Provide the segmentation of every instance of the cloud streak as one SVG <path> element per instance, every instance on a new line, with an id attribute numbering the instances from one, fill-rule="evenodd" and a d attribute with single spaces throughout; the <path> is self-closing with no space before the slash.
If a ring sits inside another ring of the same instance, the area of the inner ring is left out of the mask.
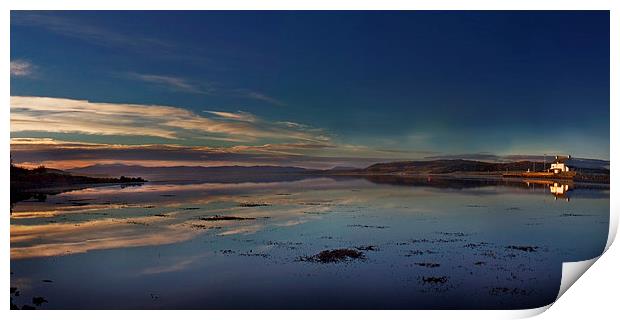
<path id="1" fill-rule="evenodd" d="M 217 111 L 212 111 L 206 110 L 203 112 L 209 113 L 218 117 L 219 118 L 239 121 L 250 122 L 255 122 L 259 120 L 253 115 L 249 113 L 241 111 L 236 112 L 236 113 Z"/>
<path id="2" fill-rule="evenodd" d="M 268 103 L 277 106 L 284 106 L 287 105 L 283 102 L 277 99 L 262 93 L 250 90 L 237 90 L 240 92 L 246 97 L 252 99 Z"/>
<path id="3" fill-rule="evenodd" d="M 33 74 L 34 67 L 30 62 L 23 60 L 14 60 L 10 62 L 10 73 L 11 77 L 25 77 L 29 76 Z"/>
<path id="4" fill-rule="evenodd" d="M 172 91 L 177 91 L 190 93 L 203 94 L 211 94 L 213 91 L 213 89 L 207 88 L 198 84 L 193 83 L 190 81 L 180 77 L 158 75 L 148 74 L 132 73 L 128 73 L 129 78 L 137 80 L 151 84 L 158 85 L 166 88 Z"/>
<path id="5" fill-rule="evenodd" d="M 144 50 L 146 48 L 171 49 L 171 46 L 167 43 L 158 39 L 148 37 L 132 35 L 124 32 L 117 32 L 82 22 L 78 20 L 56 15 L 32 12 L 15 12 L 11 14 L 11 25 L 43 28 L 49 31 L 60 35 L 79 39 L 92 44 L 100 46 L 109 46 Z"/>
<path id="6" fill-rule="evenodd" d="M 397 154 L 376 152 L 365 154 L 361 154 L 355 149 L 345 146 L 323 143 L 305 143 L 269 144 L 254 146 L 241 145 L 229 147 L 186 146 L 172 145 L 117 145 L 71 142 L 49 139 L 13 138 L 11 142 L 11 155 L 15 163 L 32 166 L 43 164 L 49 167 L 64 169 L 87 166 L 95 164 L 109 164 L 120 163 L 128 165 L 159 166 L 218 166 L 239 165 L 243 166 L 264 165 L 293 166 L 324 169 L 331 168 L 335 166 L 347 166 L 364 167 L 397 156 L 406 157 L 401 153 Z"/>
<path id="7" fill-rule="evenodd" d="M 271 122 L 244 112 L 235 113 L 214 111 L 207 112 L 215 117 L 202 116 L 184 108 L 155 105 L 104 103 L 59 98 L 12 96 L 11 101 L 11 133 L 37 131 L 60 133 L 71 133 L 118 136 L 147 136 L 160 138 L 164 141 L 174 140 L 188 144 L 199 144 L 206 145 L 207 140 L 264 143 L 326 143 L 331 139 L 323 130 L 309 127 L 292 127 L 276 122 Z"/>
<path id="8" fill-rule="evenodd" d="M 11 17 L 11 25 L 26 27 L 40 28 L 52 33 L 62 36 L 77 39 L 89 44 L 102 47 L 119 48 L 143 55 L 147 54 L 149 58 L 179 61 L 196 65 L 202 65 L 207 61 L 211 61 L 202 54 L 198 56 L 186 53 L 196 48 L 180 47 L 169 39 L 161 39 L 123 31 L 100 27 L 66 14 L 62 15 L 39 12 L 12 12 Z M 206 95 L 213 94 L 241 97 L 277 106 L 286 106 L 284 102 L 265 93 L 254 90 L 237 88 L 233 85 L 224 88 L 202 83 L 198 83 L 181 77 L 166 75 L 134 73 L 128 72 L 128 76 L 133 79 L 164 87 L 172 91 Z M 21 60 L 22 65 L 16 64 L 14 69 L 11 65 L 11 76 L 25 76 L 25 62 Z M 213 67 L 212 63 L 208 63 Z"/>
<path id="9" fill-rule="evenodd" d="M 409 150 L 388 150 L 337 142 L 327 130 L 289 121 L 271 121 L 243 111 L 231 112 L 227 111 L 205 110 L 201 115 L 184 108 L 167 106 L 93 102 L 82 100 L 44 97 L 12 96 L 11 101 L 11 153 L 15 162 L 27 165 L 38 164 L 59 168 L 70 168 L 96 164 L 113 163 L 136 164 L 151 166 L 197 165 L 202 166 L 245 165 L 274 165 L 297 166 L 309 168 L 330 168 L 334 166 L 352 166 L 361 167 L 388 159 L 400 160 L 428 154 L 428 152 Z M 149 137 L 147 145 L 144 137 Z M 94 143 L 85 141 L 99 141 Z"/>
<path id="10" fill-rule="evenodd" d="M 130 79 L 140 81 L 149 84 L 159 86 L 171 91 L 208 95 L 216 95 L 238 97 L 254 100 L 277 106 L 285 106 L 286 104 L 275 98 L 260 92 L 246 89 L 232 89 L 219 86 L 212 84 L 206 84 L 180 77 L 167 75 L 147 74 L 132 72 L 122 74 Z"/>
<path id="11" fill-rule="evenodd" d="M 198 60 L 193 56 L 186 54 L 184 50 L 166 40 L 156 38 L 128 32 L 124 30 L 116 30 L 99 26 L 79 18 L 84 14 L 25 11 L 11 12 L 11 25 L 15 26 L 41 29 L 60 36 L 77 39 L 85 43 L 101 47 L 118 48 L 134 52 L 143 56 L 147 54 L 149 58 L 162 58 L 195 63 L 207 60 L 202 55 Z M 208 90 L 181 78 L 168 76 L 147 74 L 129 73 L 129 77 L 153 84 L 164 86 L 172 90 L 193 93 L 207 94 Z M 11 76 L 28 76 L 32 71 L 32 65 L 24 61 L 11 62 Z"/>

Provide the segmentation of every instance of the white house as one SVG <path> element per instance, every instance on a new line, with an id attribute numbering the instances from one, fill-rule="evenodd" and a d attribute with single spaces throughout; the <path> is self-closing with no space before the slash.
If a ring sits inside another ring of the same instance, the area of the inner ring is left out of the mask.
<path id="1" fill-rule="evenodd" d="M 555 172 L 553 173 L 568 172 L 570 168 L 563 163 L 552 163 L 551 166 L 551 171 Z"/>
<path id="2" fill-rule="evenodd" d="M 570 159 L 570 155 L 565 157 L 561 156 L 556 156 L 555 158 L 555 162 L 551 164 L 550 170 L 554 173 L 558 174 L 558 173 L 570 171 L 569 167 L 564 163 L 564 161 Z"/>

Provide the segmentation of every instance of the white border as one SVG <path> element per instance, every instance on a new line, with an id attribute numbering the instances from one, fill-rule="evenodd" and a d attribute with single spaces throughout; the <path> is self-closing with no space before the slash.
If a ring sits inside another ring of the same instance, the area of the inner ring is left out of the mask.
<path id="1" fill-rule="evenodd" d="M 183 0 L 167 1 L 156 0 L 152 1 L 95 0 L 87 1 L 57 0 L 52 2 L 45 0 L 23 0 L 13 3 L 4 5 L 12 10 L 169 10 L 610 10 L 614 5 L 614 0 L 500 0 L 471 0 L 467 1 L 457 0 L 385 0 L 381 1 L 369 0 L 358 0 L 354 2 L 343 0 L 300 0 L 296 1 L 280 0 L 264 0 L 260 1 L 250 0 L 204 1 Z"/>
<path id="2" fill-rule="evenodd" d="M 163 1 L 144 1 L 94 0 L 86 1 L 62 0 L 21 0 L 12 2 L 0 1 L 2 22 L 1 27 L 2 43 L 9 43 L 9 10 L 191 10 L 199 9 L 210 10 L 419 10 L 611 10 L 611 88 L 616 88 L 618 83 L 619 67 L 617 63 L 620 22 L 620 1 L 606 0 L 429 0 L 367 0 L 347 1 L 325 0 L 300 1 L 288 0 L 246 0 L 208 1 L 185 0 Z M 161 319 L 176 316 L 202 318 L 206 316 L 218 317 L 249 317 L 261 319 L 305 319 L 354 317 L 358 319 L 375 319 L 379 317 L 402 318 L 419 317 L 435 319 L 451 319 L 455 317 L 477 319 L 516 318 L 533 316 L 546 310 L 549 306 L 537 309 L 514 311 L 303 311 L 144 311 L 109 311 L 102 312 L 72 311 L 8 312 L 9 294 L 0 296 L 0 303 L 5 318 L 27 318 L 78 319 L 86 316 L 91 319 L 106 319 L 117 316 L 137 316 Z M 600 270 L 595 274 L 586 274 L 583 278 L 596 279 L 589 283 L 578 282 L 576 287 L 580 287 L 580 292 L 570 291 L 542 317 L 558 319 L 566 316 L 598 314 L 615 314 L 616 290 L 620 278 L 617 274 L 620 264 L 618 250 L 612 247 L 601 259 L 606 265 L 595 264 L 593 269 Z M 0 253 L 3 262 L 0 273 L 5 288 L 9 287 L 9 201 L 8 187 L 9 176 L 8 167 L 1 166 L 2 180 L 4 184 L 4 192 L 0 193 L 0 203 L 5 204 L 5 221 L 0 226 L 4 239 L 1 243 L 2 249 Z M 9 100 L 9 71 L 10 51 L 8 45 L 0 46 L 4 57 L 5 75 L 2 79 L 2 90 L 5 103 L 2 109 L 2 144 L 0 151 L 5 162 L 9 160 L 9 141 L 10 123 Z M 606 251 L 610 246 L 615 236 L 618 224 L 618 200 L 612 187 L 610 196 L 611 210 L 610 231 Z M 612 125 L 610 159 L 613 164 L 618 159 L 618 129 Z M 618 123 L 617 94 L 611 89 L 611 123 Z M 564 267 L 581 273 L 597 259 Z M 618 184 L 618 173 L 612 169 L 612 185 Z M 571 299 L 572 303 L 561 303 L 565 299 Z"/>

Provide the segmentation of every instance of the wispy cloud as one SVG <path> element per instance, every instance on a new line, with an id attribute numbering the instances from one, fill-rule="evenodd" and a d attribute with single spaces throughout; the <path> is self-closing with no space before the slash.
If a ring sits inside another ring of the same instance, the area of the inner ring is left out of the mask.
<path id="1" fill-rule="evenodd" d="M 27 61 L 23 60 L 14 60 L 10 62 L 10 75 L 13 77 L 25 77 L 30 76 L 33 74 L 34 70 L 34 65 Z"/>
<path id="2" fill-rule="evenodd" d="M 132 79 L 139 80 L 144 82 L 161 86 L 173 91 L 178 91 L 191 93 L 204 94 L 211 94 L 213 91 L 213 89 L 193 82 L 184 78 L 179 77 L 159 75 L 147 74 L 135 73 L 131 72 L 126 75 Z"/>
<path id="3" fill-rule="evenodd" d="M 38 165 L 43 164 L 49 167 L 64 169 L 87 166 L 95 164 L 113 164 L 120 163 L 130 165 L 157 166 L 176 166 L 180 165 L 197 166 L 209 166 L 240 165 L 244 166 L 263 165 L 295 166 L 324 169 L 336 166 L 348 166 L 363 167 L 387 159 L 379 157 L 359 157 L 359 154 L 350 153 L 347 148 L 343 149 L 336 145 L 325 143 L 295 143 L 269 144 L 253 146 L 249 145 L 242 145 L 227 147 L 188 146 L 170 145 L 122 145 L 83 143 L 29 138 L 29 139 L 11 139 L 11 156 L 16 163 L 27 165 Z"/>
<path id="4" fill-rule="evenodd" d="M 241 90 L 240 92 L 244 93 L 245 96 L 251 99 L 257 100 L 269 103 L 270 104 L 278 106 L 283 106 L 287 105 L 283 102 L 277 99 L 267 95 L 263 93 L 258 92 L 249 90 Z"/>
<path id="5" fill-rule="evenodd" d="M 196 65 L 202 65 L 208 60 L 211 67 L 218 66 L 202 54 L 188 54 L 188 48 L 183 48 L 166 40 L 147 36 L 136 33 L 105 28 L 79 18 L 78 14 L 63 14 L 39 12 L 11 12 L 11 25 L 41 28 L 53 33 L 66 37 L 77 39 L 96 46 L 111 47 L 128 50 L 142 55 L 147 54 L 149 58 L 169 60 Z M 225 87 L 216 87 L 210 84 L 200 83 L 176 76 L 152 74 L 132 73 L 127 73 L 131 78 L 153 84 L 163 86 L 170 90 L 198 94 L 214 94 L 234 96 L 238 96 L 267 103 L 271 105 L 282 106 L 287 105 L 280 100 L 265 93 L 256 90 L 236 88 L 232 85 Z M 20 76 L 15 74 L 11 70 L 11 75 Z"/>
<path id="6" fill-rule="evenodd" d="M 115 29 L 95 24 L 91 21 L 83 18 L 84 14 L 79 12 L 44 12 L 22 11 L 12 11 L 11 16 L 11 25 L 16 26 L 42 29 L 60 36 L 76 39 L 88 44 L 97 46 L 131 51 L 149 59 L 170 60 L 200 66 L 207 65 L 212 68 L 220 67 L 222 63 L 216 64 L 206 56 L 205 51 L 195 55 L 197 49 L 179 45 L 179 43 L 169 39 L 164 39 L 145 35 L 127 28 L 123 29 Z"/>
<path id="7" fill-rule="evenodd" d="M 219 111 L 213 111 L 205 110 L 204 112 L 212 114 L 220 118 L 226 119 L 233 120 L 248 122 L 255 122 L 259 119 L 255 116 L 250 113 L 239 111 L 235 113 Z"/>
<path id="8" fill-rule="evenodd" d="M 188 79 L 183 77 L 166 75 L 138 73 L 136 72 L 128 72 L 124 73 L 119 73 L 119 75 L 150 84 L 162 87 L 168 90 L 188 93 L 209 95 L 230 96 L 260 101 L 277 106 L 285 106 L 286 104 L 275 98 L 256 91 L 245 89 L 232 89 L 221 85 L 217 85 L 212 82 L 201 82 Z"/>
<path id="9" fill-rule="evenodd" d="M 172 47 L 167 43 L 155 38 L 134 35 L 127 32 L 118 32 L 103 28 L 75 19 L 50 13 L 28 12 L 12 12 L 11 17 L 11 24 L 21 26 L 39 27 L 60 35 L 76 38 L 99 46 L 107 46 L 122 47 L 142 50 L 148 48 L 158 48 L 160 49 Z"/>
<path id="10" fill-rule="evenodd" d="M 380 162 L 417 159 L 424 156 L 425 152 L 383 151 L 361 146 L 336 144 L 328 142 L 318 143 L 301 142 L 283 143 L 274 143 L 259 145 L 239 145 L 224 147 L 196 146 L 185 146 L 169 144 L 145 145 L 128 145 L 75 142 L 35 138 L 12 138 L 11 143 L 11 155 L 16 164 L 31 166 L 45 165 L 52 168 L 67 169 L 98 164 L 113 164 L 140 165 L 150 167 L 191 166 L 228 166 L 232 165 L 249 166 L 261 165 L 294 166 L 309 168 L 324 169 L 332 168 L 336 166 L 363 167 Z"/>
<path id="11" fill-rule="evenodd" d="M 229 90 L 233 96 L 234 95 L 248 99 L 256 100 L 277 106 L 285 106 L 286 104 L 278 99 L 261 92 L 253 90 L 247 89 L 237 89 Z"/>
<path id="12" fill-rule="evenodd" d="M 292 128 L 277 122 L 271 122 L 247 113 L 211 112 L 216 117 L 208 117 L 197 114 L 187 109 L 176 107 L 153 105 L 98 103 L 81 100 L 41 97 L 33 97 L 13 96 L 11 100 L 11 132 L 36 131 L 63 133 L 74 133 L 117 136 L 148 136 L 171 140 L 191 142 L 206 140 L 258 142 L 265 141 L 281 143 L 300 142 L 325 143 L 331 139 L 322 129 L 306 127 L 300 128 Z"/>

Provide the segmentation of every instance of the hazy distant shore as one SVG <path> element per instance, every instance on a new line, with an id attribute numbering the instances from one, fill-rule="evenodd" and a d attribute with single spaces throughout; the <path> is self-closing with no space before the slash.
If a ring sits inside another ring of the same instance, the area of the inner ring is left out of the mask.
<path id="1" fill-rule="evenodd" d="M 498 163 L 457 159 L 453 160 L 413 161 L 392 162 L 375 164 L 363 169 L 345 170 L 329 170 L 325 172 L 331 175 L 374 176 L 387 175 L 409 177 L 441 177 L 455 179 L 508 179 L 503 175 L 508 174 L 518 175 L 530 171 L 544 171 L 550 169 L 550 163 L 525 161 Z M 574 166 L 572 170 L 577 174 L 571 181 L 609 184 L 609 168 L 600 167 Z M 561 177 L 527 178 L 514 177 L 509 179 L 533 180 L 548 180 L 557 181 L 566 179 Z"/>
<path id="2" fill-rule="evenodd" d="M 324 175 L 335 176 L 390 176 L 416 178 L 433 178 L 456 179 L 473 179 L 496 180 L 510 180 L 514 181 L 531 180 L 539 180 L 566 181 L 567 179 L 548 177 L 543 178 L 509 177 L 504 177 L 505 172 L 462 172 L 440 173 L 414 173 L 392 172 L 384 173 L 362 172 L 334 172 L 332 173 L 324 173 Z M 598 180 L 593 180 L 583 179 L 583 176 L 588 177 L 592 177 L 593 175 L 582 175 L 582 177 L 567 181 L 569 181 L 588 183 L 609 184 L 609 177 L 604 175 L 596 175 L 598 177 L 602 178 Z M 520 172 L 508 172 L 515 174 Z"/>
<path id="3" fill-rule="evenodd" d="M 235 166 L 207 167 L 195 166 L 157 167 L 129 166 L 120 164 L 108 165 L 98 165 L 64 171 L 42 167 L 33 169 L 28 169 L 11 165 L 11 193 L 16 200 L 41 193 L 48 194 L 96 186 L 141 184 L 147 181 L 143 176 L 152 181 L 164 182 L 177 181 L 221 183 L 265 182 L 302 180 L 311 177 L 365 177 L 370 179 L 379 180 L 383 177 L 423 180 L 442 179 L 448 180 L 529 181 L 539 182 L 552 181 L 569 181 L 569 183 L 590 184 L 609 184 L 609 169 L 598 167 L 583 168 L 573 167 L 577 175 L 571 180 L 553 177 L 537 178 L 504 177 L 503 174 L 518 174 L 533 169 L 543 170 L 548 168 L 549 164 L 526 161 L 503 163 L 496 163 L 456 159 L 452 160 L 412 161 L 380 163 L 364 168 L 337 168 L 322 170 L 293 167 L 265 166 Z"/>

